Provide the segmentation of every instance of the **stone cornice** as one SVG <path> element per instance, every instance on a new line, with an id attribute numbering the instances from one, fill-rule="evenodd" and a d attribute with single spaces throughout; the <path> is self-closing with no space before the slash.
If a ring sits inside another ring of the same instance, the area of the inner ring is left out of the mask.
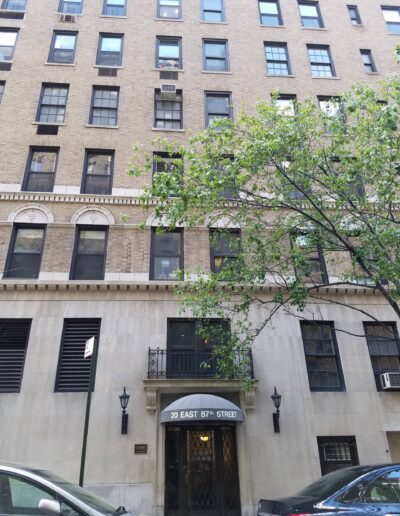
<path id="1" fill-rule="evenodd" d="M 130 205 L 141 205 L 140 198 L 129 196 L 102 196 L 98 195 L 76 194 L 43 193 L 28 192 L 0 192 L 0 201 L 37 202 L 49 202 L 78 203 L 87 204 Z M 151 204 L 156 204 L 156 202 Z"/>

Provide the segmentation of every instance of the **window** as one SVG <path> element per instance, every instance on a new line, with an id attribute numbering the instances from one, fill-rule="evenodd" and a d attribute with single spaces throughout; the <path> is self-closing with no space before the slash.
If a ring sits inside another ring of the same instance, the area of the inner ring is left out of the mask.
<path id="1" fill-rule="evenodd" d="M 2 9 L 18 11 L 24 11 L 26 8 L 26 0 L 4 0 L 2 4 Z"/>
<path id="2" fill-rule="evenodd" d="M 93 337 L 98 341 L 100 333 L 101 319 L 82 319 L 65 319 L 63 329 L 55 386 L 55 392 L 87 392 L 89 388 L 89 380 L 92 357 L 84 358 L 85 343 L 89 339 Z"/>
<path id="3" fill-rule="evenodd" d="M 182 118 L 182 90 L 177 90 L 174 100 L 166 100 L 160 90 L 155 90 L 155 127 L 165 129 L 180 129 L 183 127 Z"/>
<path id="4" fill-rule="evenodd" d="M 221 22 L 225 21 L 224 8 L 223 0 L 202 0 L 202 20 L 209 22 Z"/>
<path id="5" fill-rule="evenodd" d="M 363 503 L 374 504 L 378 504 L 383 508 L 382 504 L 391 504 L 392 507 L 398 507 L 400 503 L 400 468 L 386 473 L 376 479 L 368 485 L 364 492 L 363 499 Z"/>
<path id="6" fill-rule="evenodd" d="M 170 194 L 171 197 L 178 196 L 180 195 L 180 190 L 182 183 L 183 167 L 182 160 L 182 156 L 178 154 L 171 154 L 164 152 L 153 152 L 153 178 L 156 174 L 163 173 L 168 173 L 173 176 L 175 180 L 170 179 L 169 185 L 171 189 Z"/>
<path id="7" fill-rule="evenodd" d="M 0 369 L 0 392 L 19 392 L 21 384 L 23 373 L 25 358 L 28 342 L 31 324 L 31 319 L 0 319 L 0 364 L 4 365 Z"/>
<path id="8" fill-rule="evenodd" d="M 359 12 L 358 7 L 355 5 L 349 5 L 347 6 L 349 15 L 351 22 L 352 25 L 362 25 L 362 23 Z"/>
<path id="9" fill-rule="evenodd" d="M 5 87 L 5 81 L 0 81 L 0 103 L 1 103 Z"/>
<path id="10" fill-rule="evenodd" d="M 228 267 L 232 267 L 237 262 L 241 247 L 241 233 L 239 229 L 227 230 L 220 230 L 214 229 L 210 231 L 210 249 L 211 271 L 217 273 Z"/>
<path id="11" fill-rule="evenodd" d="M 103 15 L 108 16 L 125 16 L 126 14 L 126 0 L 104 0 L 103 9 Z"/>
<path id="12" fill-rule="evenodd" d="M 60 0 L 59 8 L 59 12 L 61 13 L 74 14 L 80 14 L 82 11 L 82 6 L 83 0 Z"/>
<path id="13" fill-rule="evenodd" d="M 328 279 L 325 262 L 321 245 L 311 241 L 310 237 L 305 233 L 298 233 L 295 237 L 295 244 L 301 255 L 301 261 L 302 263 L 296 266 L 296 275 L 304 277 L 305 281 L 317 284 L 328 284 Z"/>
<path id="14" fill-rule="evenodd" d="M 288 94 L 280 94 L 274 100 L 279 112 L 283 115 L 294 116 L 296 113 L 296 95 Z"/>
<path id="15" fill-rule="evenodd" d="M 364 64 L 364 69 L 366 73 L 373 73 L 377 72 L 372 55 L 372 54 L 371 50 L 367 49 L 361 49 L 360 52 L 362 58 L 363 66 Z"/>
<path id="16" fill-rule="evenodd" d="M 278 0 L 259 0 L 259 8 L 261 23 L 263 25 L 276 26 L 283 25 L 283 22 L 279 2 Z"/>
<path id="17" fill-rule="evenodd" d="M 158 232 L 156 228 L 152 228 L 151 256 L 150 271 L 150 279 L 155 280 L 177 280 L 178 276 L 177 271 L 183 269 L 183 231 L 179 230 Z"/>
<path id="18" fill-rule="evenodd" d="M 18 32 L 18 30 L 10 29 L 0 29 L 0 61 L 12 61 Z"/>
<path id="19" fill-rule="evenodd" d="M 227 41 L 223 40 L 203 40 L 203 64 L 204 70 L 209 71 L 217 72 L 224 71 L 229 71 L 228 52 L 228 46 Z"/>
<path id="20" fill-rule="evenodd" d="M 181 45 L 181 38 L 169 37 L 165 37 L 157 36 L 157 45 L 156 68 L 169 68 L 180 69 L 182 68 Z"/>
<path id="21" fill-rule="evenodd" d="M 85 226 L 77 227 L 70 279 L 99 280 L 104 279 L 107 235 L 107 228 L 96 226 L 85 227 Z"/>
<path id="22" fill-rule="evenodd" d="M 100 34 L 99 41 L 99 45 L 97 55 L 97 59 L 96 64 L 103 66 L 121 66 L 122 62 L 123 35 L 113 34 Z"/>
<path id="23" fill-rule="evenodd" d="M 232 118 L 231 99 L 231 93 L 213 93 L 209 92 L 211 93 L 206 93 L 206 127 L 212 127 L 214 123 L 219 120 L 230 119 Z"/>
<path id="24" fill-rule="evenodd" d="M 264 43 L 267 67 L 267 73 L 271 75 L 290 75 L 291 73 L 288 52 L 287 43 Z"/>
<path id="25" fill-rule="evenodd" d="M 50 123 L 64 123 L 69 85 L 51 84 L 43 84 L 36 118 L 36 121 Z"/>
<path id="26" fill-rule="evenodd" d="M 383 15 L 389 32 L 394 33 L 400 33 L 400 7 L 382 7 Z"/>
<path id="27" fill-rule="evenodd" d="M 339 437 L 333 436 L 331 437 L 317 437 L 322 475 L 341 469 L 357 465 L 359 464 L 357 451 L 356 440 L 354 436 L 341 436 Z"/>
<path id="28" fill-rule="evenodd" d="M 114 156 L 114 151 L 109 151 L 103 150 L 99 151 L 95 150 L 88 150 L 86 151 L 81 193 L 104 195 L 110 195 L 112 191 L 112 180 Z"/>
<path id="29" fill-rule="evenodd" d="M 313 322 L 301 321 L 301 329 L 310 388 L 311 391 L 340 391 L 345 390 L 344 382 L 336 340 L 333 322 Z"/>
<path id="30" fill-rule="evenodd" d="M 77 37 L 77 32 L 61 32 L 55 31 L 53 35 L 48 61 L 55 63 L 65 63 L 70 64 L 74 62 L 75 52 Z"/>
<path id="31" fill-rule="evenodd" d="M 55 176 L 57 165 L 59 148 L 53 147 L 31 147 L 30 150 L 23 183 L 22 190 L 26 191 L 45 192 L 52 192 L 53 190 Z"/>
<path id="32" fill-rule="evenodd" d="M 89 119 L 89 123 L 93 125 L 113 126 L 117 126 L 119 92 L 119 88 L 103 87 L 93 87 L 91 106 Z"/>
<path id="33" fill-rule="evenodd" d="M 336 118 L 343 117 L 343 108 L 341 102 L 340 97 L 318 96 L 318 100 L 319 106 L 322 112 L 328 117 Z"/>
<path id="34" fill-rule="evenodd" d="M 181 19 L 181 0 L 158 0 L 158 10 L 157 15 L 159 18 L 174 19 Z"/>
<path id="35" fill-rule="evenodd" d="M 18 225 L 14 226 L 11 238 L 9 250 L 4 276 L 8 278 L 38 278 L 40 269 L 45 237 L 45 226 L 43 226 L 28 224 L 30 225 Z"/>
<path id="36" fill-rule="evenodd" d="M 383 323 L 364 322 L 364 328 L 373 371 L 375 376 L 376 384 L 379 391 L 382 387 L 380 381 L 379 375 L 388 372 L 400 372 L 400 354 L 399 341 L 396 324 L 387 322 Z"/>
<path id="37" fill-rule="evenodd" d="M 318 2 L 311 2 L 305 1 L 307 2 L 298 2 L 301 20 L 303 27 L 308 28 L 323 28 L 324 26 L 322 18 L 320 11 Z"/>
<path id="38" fill-rule="evenodd" d="M 335 71 L 332 60 L 330 52 L 329 46 L 325 46 L 307 45 L 309 56 L 310 63 L 313 77 L 335 77 Z"/>

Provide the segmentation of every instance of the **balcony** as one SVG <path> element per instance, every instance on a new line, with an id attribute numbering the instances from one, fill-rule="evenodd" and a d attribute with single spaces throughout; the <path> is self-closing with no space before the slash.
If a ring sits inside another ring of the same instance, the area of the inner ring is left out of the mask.
<path id="1" fill-rule="evenodd" d="M 177 351 L 170 351 L 158 348 L 156 349 L 149 349 L 148 356 L 148 379 L 152 380 L 169 379 L 208 379 L 223 378 L 218 369 L 217 359 L 209 352 Z M 251 378 L 254 378 L 253 363 L 251 349 L 247 352 L 237 352 L 235 356 L 235 363 L 238 369 L 238 374 L 234 379 L 239 379 L 239 371 L 243 371 L 243 366 Z"/>

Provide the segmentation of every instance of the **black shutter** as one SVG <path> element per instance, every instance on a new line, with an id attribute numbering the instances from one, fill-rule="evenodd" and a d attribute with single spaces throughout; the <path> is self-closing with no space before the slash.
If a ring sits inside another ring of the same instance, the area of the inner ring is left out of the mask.
<path id="1" fill-rule="evenodd" d="M 19 392 L 21 384 L 27 347 L 31 323 L 31 319 L 0 319 L 0 392 Z"/>
<path id="2" fill-rule="evenodd" d="M 99 339 L 100 325 L 101 319 L 65 319 L 56 379 L 55 391 L 62 392 L 87 392 L 89 384 L 89 379 L 91 362 L 94 356 L 84 359 L 85 342 L 93 336 Z"/>

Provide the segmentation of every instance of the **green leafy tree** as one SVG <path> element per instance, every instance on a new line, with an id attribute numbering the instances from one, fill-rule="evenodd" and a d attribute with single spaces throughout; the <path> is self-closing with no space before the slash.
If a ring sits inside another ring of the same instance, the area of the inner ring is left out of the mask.
<path id="1" fill-rule="evenodd" d="M 158 141 L 159 147 L 173 158 L 166 170 L 157 174 L 143 196 L 143 201 L 167 229 L 175 226 L 220 228 L 210 233 L 211 247 L 225 246 L 225 252 L 216 253 L 214 272 L 200 270 L 186 274 L 177 290 L 185 307 L 197 317 L 220 317 L 231 320 L 232 337 L 215 349 L 225 376 L 237 374 L 235 352 L 246 350 L 279 310 L 285 310 L 298 317 L 311 317 L 305 310 L 324 302 L 344 305 L 374 318 L 361 308 L 321 288 L 325 283 L 340 290 L 351 287 L 377 290 L 400 318 L 400 265 L 399 169 L 400 161 L 400 79 L 390 78 L 377 86 L 357 85 L 321 110 L 312 99 L 296 103 L 295 110 L 283 109 L 277 95 L 269 102 L 259 102 L 252 114 L 243 113 L 234 123 L 228 120 L 220 121 L 182 145 L 167 141 Z M 130 172 L 138 175 L 150 169 L 152 157 L 140 151 Z M 336 272 L 328 279 L 323 265 L 322 254 L 328 269 Z M 241 238 L 233 238 L 232 228 L 241 228 Z M 257 317 L 248 316 L 256 309 Z"/>

